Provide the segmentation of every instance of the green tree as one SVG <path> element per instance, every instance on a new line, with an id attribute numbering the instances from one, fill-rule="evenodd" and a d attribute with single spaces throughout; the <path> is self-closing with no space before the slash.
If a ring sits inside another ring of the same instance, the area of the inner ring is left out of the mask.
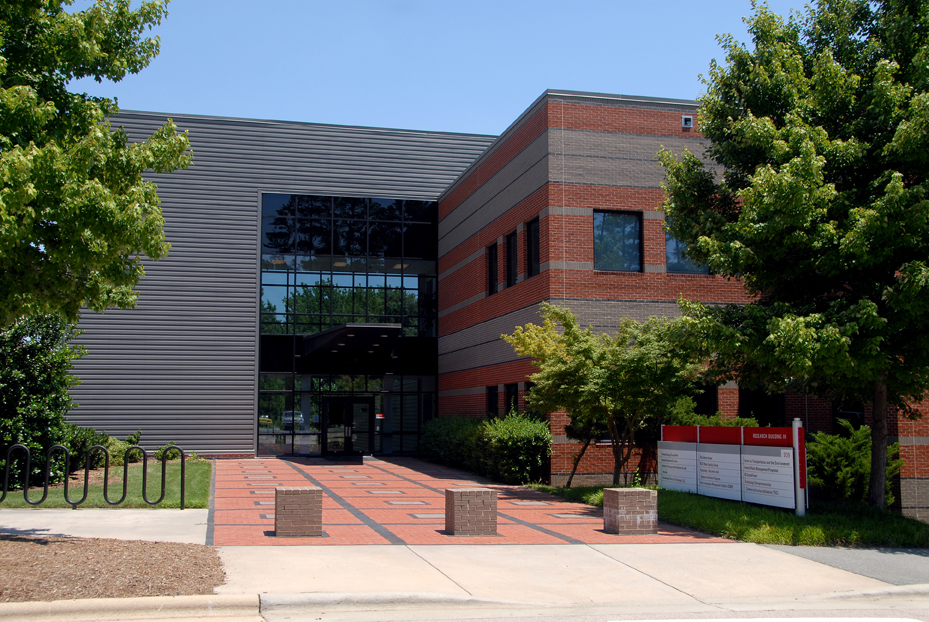
<path id="1" fill-rule="evenodd" d="M 10 327 L 0 330 L 0 469 L 4 467 L 7 448 L 14 444 L 20 443 L 29 447 L 33 455 L 33 481 L 38 481 L 37 477 L 44 465 L 44 451 L 56 444 L 68 444 L 69 438 L 65 415 L 72 406 L 68 390 L 80 381 L 70 373 L 72 359 L 81 358 L 84 352 L 82 347 L 69 345 L 69 340 L 76 334 L 74 325 L 66 322 L 53 315 L 22 318 Z M 63 461 L 60 453 L 56 458 L 53 475 L 56 479 L 63 474 Z M 21 482 L 18 468 L 11 471 L 11 483 Z"/>
<path id="2" fill-rule="evenodd" d="M 124 130 L 112 130 L 107 118 L 118 112 L 115 101 L 67 91 L 71 80 L 89 77 L 117 81 L 144 68 L 159 51 L 158 39 L 142 36 L 166 15 L 166 2 L 144 2 L 133 11 L 128 0 L 99 0 L 87 10 L 67 12 L 71 0 L 5 0 L 0 6 L 0 326 L 9 326 L 21 317 L 56 312 L 73 321 L 83 305 L 99 312 L 110 307 L 132 307 L 137 297 L 134 287 L 143 273 L 142 254 L 157 260 L 168 252 L 155 184 L 142 180 L 143 171 L 166 172 L 185 167 L 190 163 L 187 134 L 178 134 L 170 121 L 142 143 L 130 143 Z"/>
<path id="3" fill-rule="evenodd" d="M 624 317 L 614 335 L 596 335 L 588 328 L 582 329 L 570 309 L 542 303 L 543 325 L 530 324 L 517 328 L 512 335 L 501 335 L 522 356 L 531 356 L 538 371 L 529 378 L 535 383 L 528 400 L 535 409 L 550 412 L 563 409 L 569 416 L 574 427 L 599 425 L 609 432 L 614 460 L 613 485 L 619 485 L 621 473 L 635 446 L 635 434 L 652 420 L 666 416 L 680 395 L 691 389 L 700 368 L 679 345 L 677 340 L 678 322 L 654 317 L 641 324 Z"/>
<path id="4" fill-rule="evenodd" d="M 712 63 L 700 107 L 699 128 L 711 142 L 707 152 L 712 168 L 689 152 L 680 160 L 663 151 L 670 234 L 688 244 L 688 255 L 724 277 L 741 277 L 753 303 L 708 308 L 684 303 L 696 343 L 717 355 L 712 370 L 752 387 L 777 391 L 791 388 L 841 401 L 871 402 L 873 413 L 869 504 L 884 507 L 888 406 L 915 417 L 913 403 L 923 398 L 929 385 L 929 332 L 924 321 L 929 311 L 929 40 L 929 1 L 829 0 L 782 20 L 762 4 L 746 21 L 752 40 L 751 49 L 724 35 L 725 64 Z"/>

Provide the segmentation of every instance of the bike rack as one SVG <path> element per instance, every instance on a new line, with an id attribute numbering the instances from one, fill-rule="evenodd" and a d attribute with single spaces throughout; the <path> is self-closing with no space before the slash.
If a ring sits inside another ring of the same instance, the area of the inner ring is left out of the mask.
<path id="1" fill-rule="evenodd" d="M 122 496 L 116 501 L 109 499 L 108 484 L 110 453 L 106 448 L 100 445 L 94 445 L 85 452 L 85 458 L 83 494 L 80 499 L 72 500 L 68 494 L 71 455 L 68 449 L 62 445 L 54 445 L 46 451 L 45 461 L 43 494 L 39 500 L 33 500 L 29 498 L 31 463 L 32 458 L 30 448 L 21 444 L 15 444 L 7 449 L 0 503 L 4 501 L 8 493 L 11 458 L 15 451 L 25 452 L 25 467 L 23 471 L 23 498 L 29 505 L 38 506 L 47 499 L 49 488 L 51 458 L 57 450 L 63 451 L 65 460 L 64 499 L 74 510 L 88 498 L 89 486 L 90 456 L 96 449 L 104 452 L 104 473 L 103 496 L 106 503 L 115 506 L 124 502 L 127 496 L 128 484 L 129 454 L 136 450 L 142 454 L 142 498 L 148 505 L 157 505 L 163 501 L 166 493 L 166 470 L 169 453 L 175 451 L 180 454 L 181 464 L 180 497 L 180 510 L 185 510 L 186 466 L 186 458 L 184 450 L 177 446 L 171 445 L 164 450 L 161 461 L 161 493 L 157 500 L 149 500 L 147 493 L 147 469 L 148 455 L 142 447 L 135 445 L 128 448 L 124 455 Z"/>

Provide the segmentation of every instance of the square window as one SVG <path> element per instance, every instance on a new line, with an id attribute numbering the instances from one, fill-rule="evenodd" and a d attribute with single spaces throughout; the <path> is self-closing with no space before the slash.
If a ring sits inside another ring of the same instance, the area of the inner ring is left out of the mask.
<path id="1" fill-rule="evenodd" d="M 610 212 L 594 211 L 594 270 L 642 272 L 642 226 L 641 212 Z"/>

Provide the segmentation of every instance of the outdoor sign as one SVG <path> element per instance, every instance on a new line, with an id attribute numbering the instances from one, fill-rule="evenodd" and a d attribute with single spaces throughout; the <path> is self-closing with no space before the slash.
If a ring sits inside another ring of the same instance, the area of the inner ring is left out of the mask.
<path id="1" fill-rule="evenodd" d="M 658 467 L 659 485 L 663 488 L 786 508 L 795 508 L 798 515 L 804 515 L 806 506 L 806 458 L 803 431 L 800 420 L 795 418 L 793 427 L 787 428 L 692 426 L 662 426 L 662 439 L 658 444 Z"/>

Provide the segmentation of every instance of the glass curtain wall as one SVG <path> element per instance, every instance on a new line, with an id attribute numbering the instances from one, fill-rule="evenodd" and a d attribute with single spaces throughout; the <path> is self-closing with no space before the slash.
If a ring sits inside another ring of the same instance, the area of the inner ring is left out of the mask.
<path id="1" fill-rule="evenodd" d="M 435 202 L 364 197 L 340 197 L 264 193 L 261 202 L 260 378 L 258 416 L 259 454 L 324 454 L 321 419 L 338 404 L 373 404 L 375 421 L 373 451 L 413 452 L 417 447 L 423 421 L 435 413 L 435 365 L 437 306 L 436 289 L 437 215 Z M 397 334 L 389 354 L 361 349 L 356 357 L 327 359 L 325 352 L 305 353 L 304 340 L 347 324 L 388 324 Z M 368 454 L 368 446 L 355 449 Z"/>

